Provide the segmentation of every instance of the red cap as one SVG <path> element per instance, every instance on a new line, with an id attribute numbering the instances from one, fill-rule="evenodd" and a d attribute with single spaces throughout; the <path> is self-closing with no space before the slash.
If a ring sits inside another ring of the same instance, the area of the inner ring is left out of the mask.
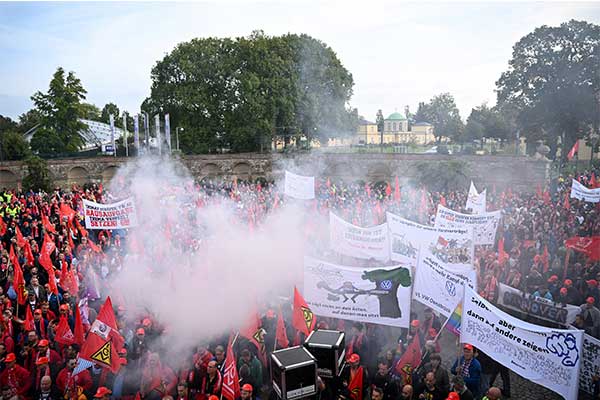
<path id="1" fill-rule="evenodd" d="M 16 357 L 14 353 L 10 353 L 6 355 L 5 362 L 12 362 L 16 361 Z"/>
<path id="2" fill-rule="evenodd" d="M 410 325 L 413 327 L 417 328 L 421 325 L 420 324 L 419 320 L 412 320 Z"/>
<path id="3" fill-rule="evenodd" d="M 567 278 L 564 282 L 564 285 L 567 286 L 572 285 L 572 280 L 568 279 Z"/>
<path id="4" fill-rule="evenodd" d="M 470 344 L 466 344 L 462 347 L 464 348 L 462 349 L 473 350 L 473 346 Z"/>
<path id="5" fill-rule="evenodd" d="M 242 385 L 241 390 L 247 391 L 248 392 L 252 392 L 253 390 L 253 388 L 251 384 L 245 383 L 247 384 Z"/>
<path id="6" fill-rule="evenodd" d="M 120 365 L 127 365 L 128 362 L 126 358 L 120 357 L 119 360 Z"/>
<path id="7" fill-rule="evenodd" d="M 145 327 L 150 327 L 152 323 L 152 321 L 148 318 L 144 318 L 142 322 L 142 325 Z"/>
<path id="8" fill-rule="evenodd" d="M 350 364 L 358 363 L 360 362 L 360 358 L 358 354 L 354 353 L 347 357 L 347 362 L 352 363 Z"/>
<path id="9" fill-rule="evenodd" d="M 35 364 L 39 366 L 41 365 L 48 364 L 49 362 L 48 357 L 41 357 L 37 359 Z"/>
<path id="10" fill-rule="evenodd" d="M 435 337 L 437 334 L 437 330 L 434 328 L 430 328 L 428 331 L 429 336 L 431 337 Z"/>
<path id="11" fill-rule="evenodd" d="M 35 309 L 34 311 L 34 315 L 35 314 L 41 315 L 42 314 L 42 310 L 40 309 Z"/>
<path id="12" fill-rule="evenodd" d="M 112 391 L 107 388 L 103 386 L 102 386 L 98 388 L 94 396 L 95 398 L 99 398 L 112 394 Z"/>
<path id="13" fill-rule="evenodd" d="M 125 348 L 123 348 L 119 350 L 118 353 L 121 356 L 126 356 L 127 354 L 127 349 Z"/>
<path id="14" fill-rule="evenodd" d="M 596 280 L 592 279 L 591 280 L 587 280 L 586 283 L 589 285 L 596 287 L 598 284 L 598 282 Z"/>
<path id="15" fill-rule="evenodd" d="M 136 330 L 136 334 L 138 334 L 145 335 L 145 331 L 144 328 L 139 328 Z"/>
<path id="16" fill-rule="evenodd" d="M 594 304 L 595 303 L 595 299 L 594 298 L 590 296 L 590 298 L 589 296 L 586 300 L 586 303 L 590 304 Z"/>
<path id="17" fill-rule="evenodd" d="M 460 397 L 457 392 L 450 392 L 447 397 L 446 400 L 460 400 Z"/>
<path id="18" fill-rule="evenodd" d="M 38 346 L 45 347 L 49 346 L 49 344 L 48 340 L 44 339 L 43 339 L 38 342 Z"/>
<path id="19" fill-rule="evenodd" d="M 63 304 L 58 308 L 61 310 L 69 310 L 69 306 L 67 304 Z"/>
<path id="20" fill-rule="evenodd" d="M 214 395 L 210 395 L 208 398 L 208 400 L 219 400 L 219 397 L 218 397 Z"/>
<path id="21" fill-rule="evenodd" d="M 548 280 L 548 282 L 553 283 L 558 281 L 558 276 L 556 275 L 552 275 Z"/>
<path id="22" fill-rule="evenodd" d="M 567 295 L 568 291 L 567 288 L 563 287 L 560 290 L 560 294 L 565 295 Z"/>

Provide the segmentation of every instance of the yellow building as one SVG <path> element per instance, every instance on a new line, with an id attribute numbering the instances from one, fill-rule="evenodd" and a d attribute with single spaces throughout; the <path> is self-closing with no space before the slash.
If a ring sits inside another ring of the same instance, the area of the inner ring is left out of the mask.
<path id="1" fill-rule="evenodd" d="M 383 144 L 399 144 L 404 143 L 427 144 L 432 143 L 436 140 L 433 134 L 434 126 L 426 122 L 420 122 L 410 125 L 408 119 L 400 113 L 394 112 L 389 117 L 384 120 Z M 365 120 L 361 120 L 358 126 L 355 143 L 358 144 L 380 144 L 382 139 L 375 123 Z"/>

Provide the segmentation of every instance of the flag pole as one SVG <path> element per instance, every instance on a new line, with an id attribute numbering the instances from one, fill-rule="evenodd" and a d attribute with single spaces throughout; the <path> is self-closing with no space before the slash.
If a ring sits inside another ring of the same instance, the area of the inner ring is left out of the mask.
<path id="1" fill-rule="evenodd" d="M 444 329 L 451 317 L 448 317 L 433 340 L 434 342 L 438 342 L 437 341 Z"/>

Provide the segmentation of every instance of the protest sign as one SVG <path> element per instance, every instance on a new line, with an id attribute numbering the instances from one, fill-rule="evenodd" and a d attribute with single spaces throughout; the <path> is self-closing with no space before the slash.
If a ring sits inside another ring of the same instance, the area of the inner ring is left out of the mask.
<path id="1" fill-rule="evenodd" d="M 332 250 L 342 254 L 358 258 L 365 259 L 373 258 L 379 260 L 389 260 L 388 228 L 386 223 L 374 227 L 366 228 L 359 227 L 347 222 L 330 212 L 330 241 Z"/>
<path id="2" fill-rule="evenodd" d="M 468 286 L 476 290 L 476 271 L 472 268 L 458 270 L 443 264 L 428 252 L 422 252 L 419 257 L 418 266 L 415 273 L 415 280 L 413 290 L 413 298 L 423 304 L 435 310 L 448 318 L 452 313 L 458 304 L 463 298 L 464 287 Z"/>
<path id="3" fill-rule="evenodd" d="M 438 208 L 435 220 L 435 227 L 446 228 L 464 228 L 469 226 L 473 228 L 474 240 L 474 245 L 494 245 L 496 233 L 501 217 L 501 211 L 488 212 L 481 214 L 472 215 L 459 213 L 442 206 L 438 204 Z"/>
<path id="4" fill-rule="evenodd" d="M 458 228 L 454 229 L 438 228 L 422 225 L 387 212 L 387 220 L 389 231 L 390 259 L 416 266 L 420 248 L 425 248 L 446 264 L 468 268 L 472 267 L 474 254 L 473 232 L 471 227 Z"/>
<path id="5" fill-rule="evenodd" d="M 343 266 L 322 261 L 309 257 L 304 258 L 304 297 L 310 308 L 316 315 L 400 327 L 408 327 L 410 320 L 410 290 L 412 282 L 410 269 L 399 265 L 374 268 L 363 268 Z"/>
<path id="6" fill-rule="evenodd" d="M 136 226 L 137 221 L 136 209 L 132 197 L 118 202 L 110 204 L 100 204 L 83 199 L 85 225 L 86 229 L 123 229 Z"/>
<path id="7" fill-rule="evenodd" d="M 597 339 L 587 334 L 583 334 L 583 347 L 579 381 L 580 389 L 588 393 L 593 394 L 593 376 L 600 376 L 600 340 Z"/>
<path id="8" fill-rule="evenodd" d="M 315 195 L 314 186 L 314 177 L 311 177 L 298 175 L 288 171 L 285 171 L 285 178 L 284 189 L 285 195 L 289 196 L 294 198 L 303 200 L 314 199 Z"/>
<path id="9" fill-rule="evenodd" d="M 461 326 L 461 342 L 470 344 L 487 354 L 492 355 L 495 360 L 523 377 L 558 393 L 568 400 L 577 399 L 579 380 L 579 368 L 582 357 L 583 331 L 575 330 L 558 330 L 528 323 L 513 317 L 494 306 L 469 288 L 465 288 Z"/>
<path id="10" fill-rule="evenodd" d="M 478 193 L 472 181 L 471 182 L 465 209 L 471 209 L 474 214 L 482 214 L 486 212 L 486 189 L 480 193 Z"/>
<path id="11" fill-rule="evenodd" d="M 573 305 L 562 305 L 541 297 L 535 297 L 530 294 L 526 294 L 519 290 L 511 287 L 500 282 L 498 286 L 499 292 L 498 301 L 498 305 L 527 314 L 533 317 L 543 320 L 567 326 L 575 320 L 575 316 L 580 312 L 580 308 Z"/>
<path id="12" fill-rule="evenodd" d="M 572 186 L 570 196 L 571 198 L 575 198 L 579 200 L 584 200 L 585 202 L 589 202 L 596 203 L 600 202 L 600 188 L 589 189 L 579 182 L 573 178 L 572 182 Z"/>

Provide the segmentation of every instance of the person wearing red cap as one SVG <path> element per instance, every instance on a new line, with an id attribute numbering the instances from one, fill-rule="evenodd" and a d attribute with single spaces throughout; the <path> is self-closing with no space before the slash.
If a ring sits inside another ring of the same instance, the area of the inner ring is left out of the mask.
<path id="1" fill-rule="evenodd" d="M 131 364 L 132 368 L 139 371 L 143 367 L 143 363 L 146 361 L 146 357 L 149 353 L 149 350 L 144 328 L 140 327 L 136 331 L 135 337 L 133 337 L 131 341 L 130 346 L 128 346 L 128 360 Z"/>
<path id="2" fill-rule="evenodd" d="M 35 383 L 35 389 L 37 392 L 40 388 L 41 383 L 41 379 L 46 376 L 50 377 L 51 373 L 49 365 L 49 361 L 47 357 L 39 357 L 36 361 L 36 366 L 34 374 L 35 376 L 34 385 Z"/>
<path id="3" fill-rule="evenodd" d="M 351 329 L 351 339 L 347 342 L 346 351 L 347 354 L 351 354 L 356 353 L 365 361 L 369 354 L 369 344 L 368 339 L 364 332 L 364 327 L 362 323 L 358 322 L 354 322 Z"/>
<path id="4" fill-rule="evenodd" d="M 423 332 L 420 328 L 421 328 L 421 324 L 419 320 L 417 319 L 413 319 L 410 324 L 407 336 L 406 337 L 406 343 L 411 343 L 416 336 L 419 336 L 419 343 L 424 344 L 425 342 L 425 336 Z"/>
<path id="5" fill-rule="evenodd" d="M 109 389 L 103 386 L 102 386 L 98 388 L 94 396 L 95 399 L 104 400 L 109 400 L 112 393 L 113 392 Z"/>
<path id="6" fill-rule="evenodd" d="M 247 384 L 242 385 L 240 389 L 240 400 L 252 400 L 253 396 L 253 389 L 252 385 L 245 383 Z"/>
<path id="7" fill-rule="evenodd" d="M 31 386 L 32 381 L 31 380 L 29 371 L 22 367 L 16 364 L 16 357 L 14 353 L 9 353 L 5 359 L 6 368 L 0 375 L 0 386 L 9 388 L 12 396 L 17 395 L 21 397 L 25 397 Z"/>
<path id="8" fill-rule="evenodd" d="M 37 347 L 37 351 L 35 355 L 36 359 L 36 364 L 39 357 L 46 357 L 49 365 L 52 372 L 51 375 L 56 376 L 62 364 L 62 359 L 58 352 L 54 350 L 49 348 L 49 340 L 43 339 L 38 342 Z"/>
<path id="9" fill-rule="evenodd" d="M 368 374 L 365 368 L 360 365 L 360 355 L 353 353 L 348 355 L 346 359 L 347 362 L 341 374 L 342 390 L 342 394 L 344 394 L 347 399 L 356 400 L 362 400 L 367 398 L 367 390 L 369 385 Z"/>
<path id="10" fill-rule="evenodd" d="M 598 288 L 598 281 L 594 279 L 591 279 L 586 281 L 587 287 L 585 293 L 585 298 L 589 297 L 593 297 L 595 300 L 595 304 L 599 304 L 600 300 L 600 292 Z"/>
<path id="11" fill-rule="evenodd" d="M 446 400 L 462 400 L 457 392 L 450 392 L 447 397 Z"/>
<path id="12" fill-rule="evenodd" d="M 582 304 L 580 308 L 584 323 L 584 329 L 586 333 L 594 337 L 600 337 L 600 311 L 595 305 L 595 301 L 594 297 L 589 296 L 584 304 Z"/>
<path id="13" fill-rule="evenodd" d="M 161 400 L 164 396 L 169 395 L 174 392 L 177 382 L 177 378 L 173 371 L 168 367 L 161 364 L 159 354 L 150 352 L 147 363 L 143 370 L 140 388 L 140 393 L 142 397 L 148 400 Z"/>
<path id="14" fill-rule="evenodd" d="M 463 355 L 456 360 L 451 370 L 453 374 L 462 376 L 467 387 L 476 399 L 479 394 L 480 383 L 482 371 L 480 363 L 474 356 L 474 347 L 469 344 L 464 344 L 463 349 Z"/>
<path id="15" fill-rule="evenodd" d="M 563 282 L 564 286 L 567 290 L 567 298 L 568 304 L 581 304 L 583 301 L 583 299 L 580 292 L 573 286 L 573 283 L 571 279 L 567 279 Z"/>

